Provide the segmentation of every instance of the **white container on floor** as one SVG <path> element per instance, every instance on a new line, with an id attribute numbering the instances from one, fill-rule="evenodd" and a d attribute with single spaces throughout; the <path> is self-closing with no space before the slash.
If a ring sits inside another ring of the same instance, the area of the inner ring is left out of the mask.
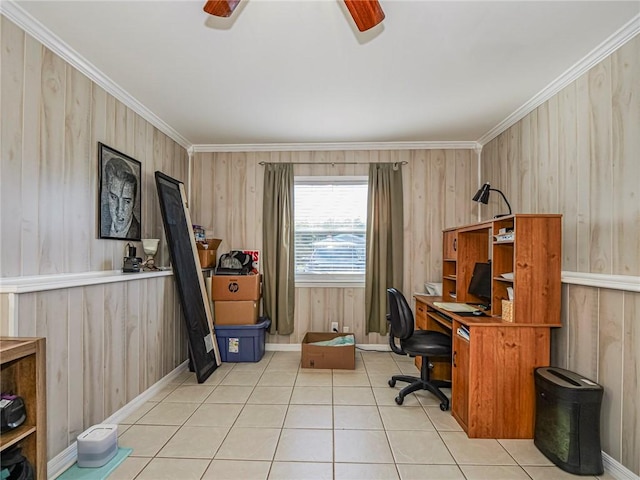
<path id="1" fill-rule="evenodd" d="M 99 424 L 91 427 L 77 437 L 77 463 L 79 467 L 87 467 L 96 468 L 104 465 L 115 456 L 118 450 L 117 441 L 117 425 L 113 424 Z"/>

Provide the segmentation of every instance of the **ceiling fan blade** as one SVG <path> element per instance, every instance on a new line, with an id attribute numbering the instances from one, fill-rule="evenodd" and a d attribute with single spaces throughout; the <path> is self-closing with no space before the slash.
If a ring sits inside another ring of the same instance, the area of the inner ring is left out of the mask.
<path id="1" fill-rule="evenodd" d="M 376 0 L 344 0 L 345 3 L 359 30 L 360 31 L 365 31 L 379 24 L 386 17 L 378 1 Z"/>
<path id="2" fill-rule="evenodd" d="M 233 12 L 241 0 L 208 0 L 203 8 L 204 11 L 211 15 L 221 17 L 229 17 Z"/>

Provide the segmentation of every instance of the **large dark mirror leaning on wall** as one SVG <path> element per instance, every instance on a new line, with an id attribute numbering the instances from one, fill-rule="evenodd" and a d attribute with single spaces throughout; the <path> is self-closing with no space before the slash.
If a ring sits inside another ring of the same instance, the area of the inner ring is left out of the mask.
<path id="1" fill-rule="evenodd" d="M 184 190 L 184 185 L 179 181 L 156 170 L 155 177 L 162 217 L 177 286 L 188 333 L 190 357 L 199 383 L 204 382 L 221 362 L 213 327 L 212 318 L 203 277 L 199 262 Z"/>

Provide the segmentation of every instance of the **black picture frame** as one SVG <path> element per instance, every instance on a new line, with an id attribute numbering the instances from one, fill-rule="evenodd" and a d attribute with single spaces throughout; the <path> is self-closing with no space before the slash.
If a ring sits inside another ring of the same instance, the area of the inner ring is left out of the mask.
<path id="1" fill-rule="evenodd" d="M 100 239 L 109 239 L 141 241 L 142 210 L 141 179 L 141 162 L 98 141 L 98 164 L 99 178 L 98 215 L 98 234 Z"/>
<path id="2" fill-rule="evenodd" d="M 190 216 L 186 203 L 186 195 L 183 183 L 159 171 L 155 171 L 155 177 L 161 213 L 173 268 L 173 272 L 179 295 L 188 336 L 190 357 L 198 383 L 203 383 L 221 363 L 221 359 L 213 325 L 213 321 L 198 255 Z"/>

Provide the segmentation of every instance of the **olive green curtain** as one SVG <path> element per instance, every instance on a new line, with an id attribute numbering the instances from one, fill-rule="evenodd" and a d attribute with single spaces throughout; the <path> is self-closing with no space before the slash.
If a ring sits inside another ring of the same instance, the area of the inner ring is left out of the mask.
<path id="1" fill-rule="evenodd" d="M 264 312 L 267 317 L 271 319 L 270 334 L 290 335 L 294 328 L 295 279 L 294 274 L 294 187 L 293 166 L 289 164 L 266 164 L 264 175 L 263 224 L 263 290 Z"/>
<path id="2" fill-rule="evenodd" d="M 375 332 L 385 335 L 387 331 L 386 313 L 387 305 L 387 288 L 392 287 L 402 290 L 403 268 L 403 193 L 401 165 L 396 163 L 391 164 L 375 163 L 369 167 L 367 226 L 366 246 L 367 250 L 365 284 L 366 320 L 366 333 Z"/>

